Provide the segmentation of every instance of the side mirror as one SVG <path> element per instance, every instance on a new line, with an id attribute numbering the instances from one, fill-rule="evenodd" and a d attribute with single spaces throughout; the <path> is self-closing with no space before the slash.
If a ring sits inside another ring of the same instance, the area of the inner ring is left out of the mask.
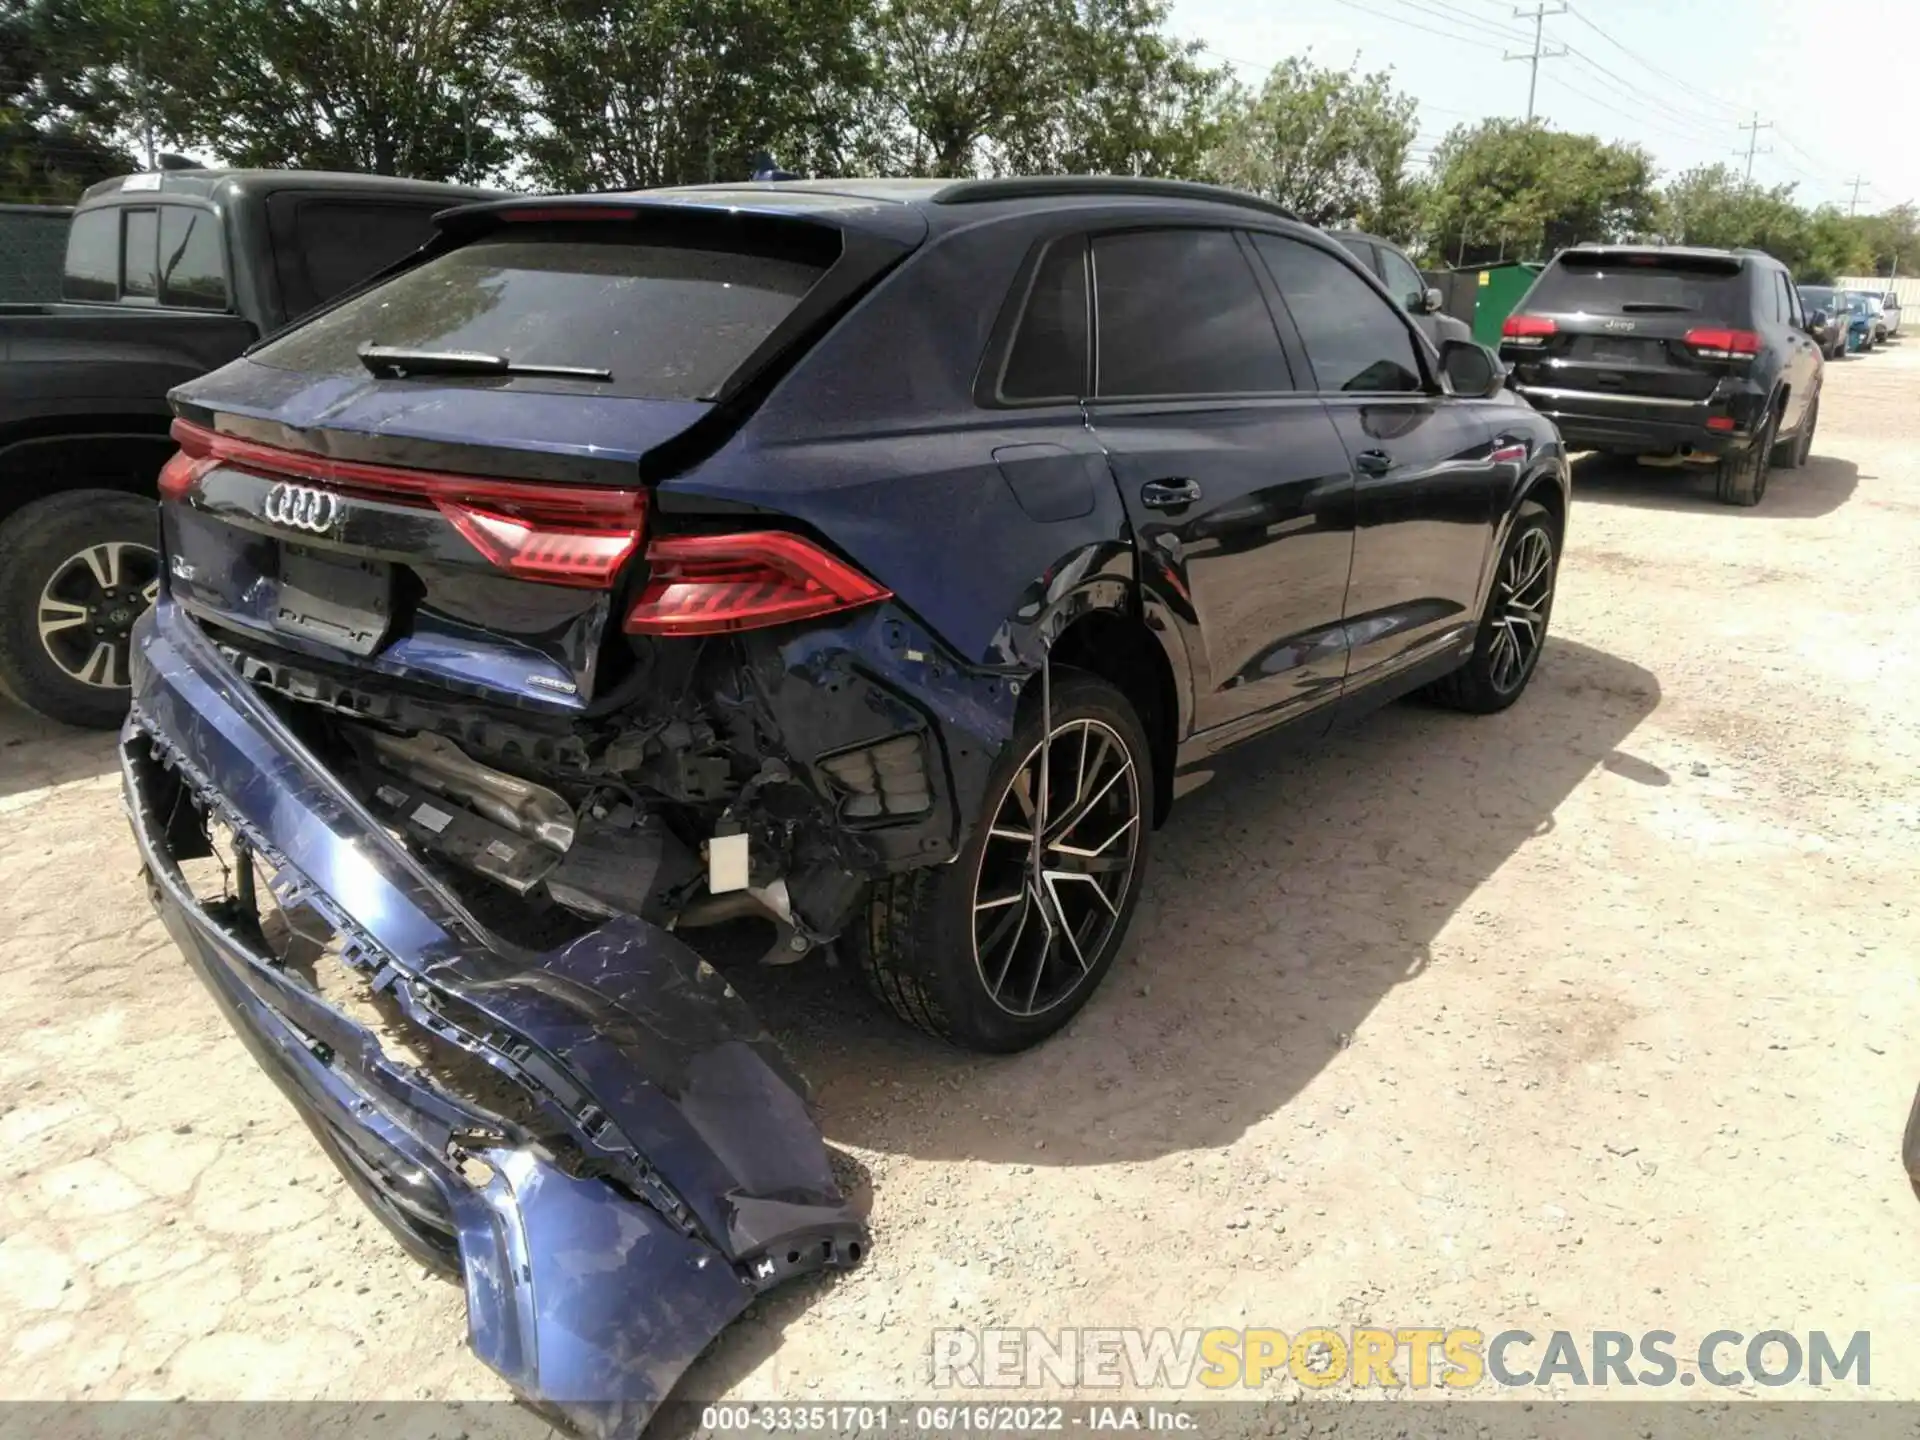
<path id="1" fill-rule="evenodd" d="M 1499 358 L 1489 349 L 1474 342 L 1452 339 L 1442 342 L 1439 353 L 1440 368 L 1450 391 L 1455 395 L 1479 398 L 1490 398 L 1501 393 L 1505 386 L 1506 376 L 1505 368 Z"/>
<path id="2" fill-rule="evenodd" d="M 1429 287 L 1422 292 L 1419 298 L 1419 313 L 1430 314 L 1438 313 L 1443 307 L 1443 298 L 1441 292 L 1438 288 Z"/>

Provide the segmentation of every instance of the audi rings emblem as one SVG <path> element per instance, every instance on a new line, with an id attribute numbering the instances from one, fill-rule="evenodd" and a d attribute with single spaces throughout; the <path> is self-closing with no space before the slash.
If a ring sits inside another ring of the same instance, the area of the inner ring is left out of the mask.
<path id="1" fill-rule="evenodd" d="M 317 534 L 324 534 L 331 530 L 339 517 L 341 508 L 338 496 L 327 491 L 282 482 L 275 484 L 267 495 L 263 511 L 265 518 L 277 524 Z"/>

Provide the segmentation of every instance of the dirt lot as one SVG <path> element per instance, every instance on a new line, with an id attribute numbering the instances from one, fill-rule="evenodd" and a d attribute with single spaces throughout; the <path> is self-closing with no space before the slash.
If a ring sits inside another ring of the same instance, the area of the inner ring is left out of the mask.
<path id="1" fill-rule="evenodd" d="M 1489 721 L 1400 705 L 1318 752 L 1241 755 L 1162 832 L 1132 954 L 1069 1032 L 1032 1054 L 993 1062 L 941 1051 L 891 1025 L 840 972 L 749 974 L 740 983 L 818 1085 L 825 1132 L 871 1180 L 876 1244 L 864 1270 L 767 1300 L 693 1371 L 684 1394 L 801 1399 L 919 1396 L 934 1325 L 1459 1325 L 1677 1331 L 1681 1352 L 1710 1329 L 1873 1331 L 1872 1395 L 1920 1399 L 1920 1209 L 1898 1165 L 1899 1135 L 1920 1069 L 1914 874 L 1919 864 L 1920 338 L 1900 350 L 1831 366 L 1814 461 L 1744 513 L 1658 471 L 1583 466 L 1550 649 L 1526 700 Z M 344 1187 L 148 917 L 103 738 L 55 732 L 11 711 L 0 717 L 0 1390 L 9 1397 L 481 1397 L 504 1391 L 464 1349 L 461 1295 L 413 1266 Z"/>

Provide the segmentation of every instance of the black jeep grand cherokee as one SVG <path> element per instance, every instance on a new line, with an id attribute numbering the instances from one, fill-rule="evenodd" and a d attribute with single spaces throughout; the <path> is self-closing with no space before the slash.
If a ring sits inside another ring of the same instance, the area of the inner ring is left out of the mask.
<path id="1" fill-rule="evenodd" d="M 1806 461 L 1814 435 L 1824 363 L 1787 267 L 1763 252 L 1670 247 L 1582 246 L 1564 251 L 1547 266 L 1504 326 L 1501 355 L 1514 366 L 1514 386 L 1557 424 L 1568 447 L 1713 466 L 1718 498 L 1725 503 L 1752 507 L 1764 494 L 1769 466 L 1797 467 Z"/>

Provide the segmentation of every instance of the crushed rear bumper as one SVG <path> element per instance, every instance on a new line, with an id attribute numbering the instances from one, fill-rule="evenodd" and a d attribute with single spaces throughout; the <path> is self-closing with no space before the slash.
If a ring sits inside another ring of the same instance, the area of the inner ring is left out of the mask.
<path id="1" fill-rule="evenodd" d="M 616 920 L 550 954 L 524 954 L 487 935 L 297 743 L 176 607 L 163 598 L 136 634 L 133 710 L 120 742 L 126 805 L 159 914 L 235 1028 L 357 1191 L 416 1258 L 464 1277 L 472 1349 L 530 1401 L 596 1433 L 635 1434 L 686 1367 L 759 1292 L 795 1274 L 856 1264 L 867 1246 L 863 1217 L 839 1190 L 799 1082 L 736 993 L 672 935 L 637 920 Z M 205 820 L 231 831 L 283 909 L 324 920 L 341 957 L 430 1041 L 483 1063 L 516 1097 L 509 1115 L 386 1053 L 374 1032 L 328 1002 L 300 971 L 273 954 L 245 902 L 198 897 L 180 862 L 206 854 Z"/>

